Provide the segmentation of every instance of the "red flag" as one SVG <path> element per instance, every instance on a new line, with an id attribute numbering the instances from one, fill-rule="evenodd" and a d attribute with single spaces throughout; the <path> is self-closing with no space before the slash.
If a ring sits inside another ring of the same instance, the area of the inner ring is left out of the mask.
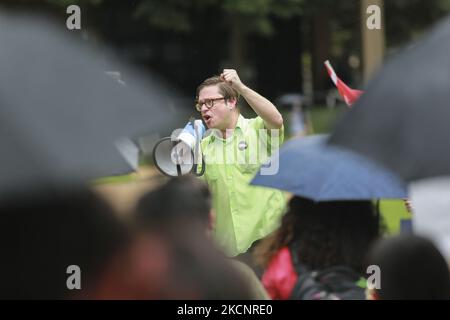
<path id="1" fill-rule="evenodd" d="M 345 84 L 336 74 L 329 61 L 328 60 L 324 62 L 326 68 L 331 79 L 336 86 L 341 96 L 349 107 L 356 102 L 359 97 L 363 92 L 364 91 L 353 89 L 352 89 Z"/>

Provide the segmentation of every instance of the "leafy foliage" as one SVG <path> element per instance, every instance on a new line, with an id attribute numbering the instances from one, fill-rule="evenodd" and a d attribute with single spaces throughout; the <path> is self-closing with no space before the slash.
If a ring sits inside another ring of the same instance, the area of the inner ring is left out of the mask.
<path id="1" fill-rule="evenodd" d="M 245 21 L 243 32 L 253 32 L 259 34 L 271 34 L 273 31 L 273 26 L 270 19 L 273 16 L 284 18 L 288 18 L 301 13 L 301 6 L 304 0 L 225 0 L 221 1 L 217 0 L 196 0 L 192 1 L 174 0 L 161 1 L 157 0 L 141 0 L 137 7 L 135 17 L 146 19 L 151 25 L 159 28 L 182 32 L 188 32 L 192 30 L 195 23 L 193 19 L 196 13 L 207 13 L 208 10 L 217 10 L 223 14 L 226 23 L 228 16 L 236 16 Z"/>

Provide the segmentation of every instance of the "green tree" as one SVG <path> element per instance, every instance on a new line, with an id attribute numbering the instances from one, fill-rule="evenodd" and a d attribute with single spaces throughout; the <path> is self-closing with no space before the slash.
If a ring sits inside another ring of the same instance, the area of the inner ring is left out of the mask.
<path id="1" fill-rule="evenodd" d="M 450 1 L 446 0 L 397 0 L 393 1 L 385 1 L 386 26 L 387 44 L 388 47 L 396 47 L 403 45 L 419 36 L 436 22 L 450 12 Z"/>
<path id="2" fill-rule="evenodd" d="M 274 34 L 274 27 L 271 19 L 275 17 L 287 19 L 301 14 L 304 0 L 195 0 L 191 1 L 177 0 L 157 1 L 159 0 L 141 0 L 138 5 L 135 14 L 136 17 L 147 21 L 153 26 L 164 29 L 187 33 L 191 32 L 195 23 L 194 18 L 200 14 L 208 14 L 209 9 L 219 11 L 222 18 L 218 23 L 222 24 L 229 32 L 229 59 L 236 68 L 243 68 L 246 64 L 246 60 L 245 55 L 248 35 L 256 34 L 264 36 L 270 36 Z"/>
<path id="3" fill-rule="evenodd" d="M 225 23 L 234 23 L 235 19 L 227 19 L 230 17 L 236 17 L 245 22 L 241 27 L 242 33 L 255 33 L 265 35 L 269 35 L 274 32 L 270 17 L 274 16 L 284 18 L 288 18 L 300 14 L 304 0 L 225 0 L 221 1 L 217 0 L 194 0 L 190 1 L 178 0 L 169 0 L 165 1 L 155 0 L 142 0 L 138 2 L 136 13 L 136 17 L 145 19 L 152 25 L 160 28 L 184 32 L 190 32 L 195 23 L 192 13 L 204 13 L 211 9 L 218 10 L 223 13 Z"/>

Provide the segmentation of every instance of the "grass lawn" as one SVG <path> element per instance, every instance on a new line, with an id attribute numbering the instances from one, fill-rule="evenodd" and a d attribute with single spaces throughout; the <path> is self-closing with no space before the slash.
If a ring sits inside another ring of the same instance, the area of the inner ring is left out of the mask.
<path id="1" fill-rule="evenodd" d="M 407 211 L 403 200 L 380 200 L 380 211 L 387 229 L 386 231 L 388 235 L 396 234 L 400 232 L 400 224 L 403 219 L 411 219 L 411 214 Z"/>

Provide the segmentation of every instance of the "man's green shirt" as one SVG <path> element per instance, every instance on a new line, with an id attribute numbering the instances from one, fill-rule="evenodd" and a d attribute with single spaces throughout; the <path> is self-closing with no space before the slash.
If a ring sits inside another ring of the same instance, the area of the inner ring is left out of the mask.
<path id="1" fill-rule="evenodd" d="M 286 197 L 284 193 L 278 190 L 248 185 L 263 162 L 271 155 L 273 148 L 278 148 L 283 140 L 284 128 L 278 131 L 280 135 L 272 134 L 270 130 L 265 129 L 263 120 L 259 117 L 247 119 L 240 115 L 235 129 L 232 136 L 227 139 L 223 139 L 217 134 L 213 133 L 205 137 L 201 144 L 203 153 L 205 157 L 206 169 L 204 177 L 213 195 L 213 207 L 216 213 L 215 237 L 218 243 L 230 257 L 247 251 L 253 242 L 264 237 L 276 229 L 279 225 L 281 216 L 284 212 L 286 201 Z"/>

